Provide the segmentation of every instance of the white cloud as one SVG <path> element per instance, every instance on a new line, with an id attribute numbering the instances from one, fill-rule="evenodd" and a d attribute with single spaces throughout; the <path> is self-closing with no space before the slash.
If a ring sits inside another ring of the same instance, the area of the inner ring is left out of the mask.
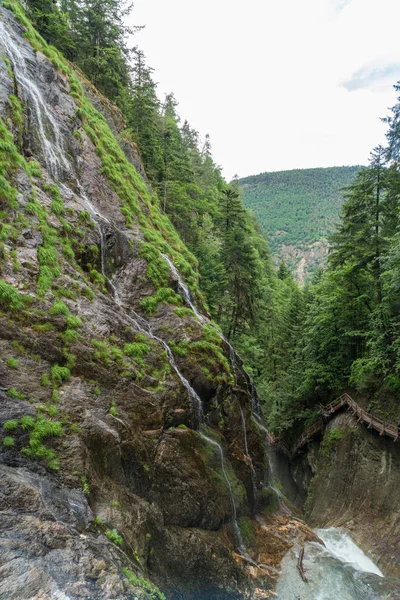
<path id="1" fill-rule="evenodd" d="M 379 120 L 395 102 L 396 96 L 390 85 L 400 78 L 400 51 L 397 32 L 400 13 L 399 0 L 302 0 L 246 0 L 204 0 L 200 3 L 177 0 L 136 0 L 131 22 L 146 24 L 146 29 L 137 34 L 134 41 L 142 48 L 155 72 L 161 95 L 173 90 L 178 100 L 181 117 L 202 133 L 210 133 L 215 160 L 223 166 L 227 178 L 237 172 L 242 176 L 268 170 L 365 163 L 373 146 L 383 141 L 385 127 Z M 375 74 L 374 85 L 357 85 L 357 77 L 368 84 L 368 69 L 378 65 L 382 76 Z"/>

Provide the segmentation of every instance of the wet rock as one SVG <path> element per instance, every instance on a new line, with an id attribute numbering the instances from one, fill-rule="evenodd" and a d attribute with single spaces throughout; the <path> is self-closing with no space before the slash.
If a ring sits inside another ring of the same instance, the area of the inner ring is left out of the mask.
<path id="1" fill-rule="evenodd" d="M 261 580 L 257 569 L 238 554 L 238 530 L 232 520 L 236 513 L 253 556 L 262 553 L 264 530 L 255 524 L 256 496 L 261 494 L 265 463 L 264 440 L 253 430 L 251 385 L 238 357 L 234 358 L 235 381 L 215 362 L 213 374 L 204 368 L 205 355 L 175 350 L 181 344 L 203 341 L 203 327 L 195 315 L 181 317 L 172 305 L 161 302 L 150 316 L 141 303 L 156 292 L 147 261 L 141 255 L 144 236 L 139 227 L 140 213 L 128 228 L 117 193 L 104 174 L 99 151 L 83 128 L 87 123 L 70 93 L 69 78 L 21 38 L 21 30 L 9 12 L 0 6 L 0 21 L 5 23 L 24 60 L 28 75 L 46 106 L 38 113 L 27 86 L 16 85 L 14 90 L 23 104 L 24 130 L 18 149 L 41 164 L 41 177 L 29 178 L 22 167 L 12 175 L 23 223 L 15 236 L 10 236 L 0 264 L 0 276 L 25 298 L 17 311 L 1 304 L 0 322 L 0 598 L 5 600 L 29 598 L 146 600 L 144 578 L 158 583 L 171 599 L 234 599 L 249 596 Z M 124 133 L 124 121 L 120 111 L 84 81 L 87 94 L 106 119 L 129 160 L 148 184 L 137 148 Z M 13 87 L 4 61 L 0 60 L 0 115 L 8 117 L 8 97 Z M 213 445 L 195 430 L 201 420 L 199 398 L 204 412 L 204 425 Z M 148 218 L 152 209 L 144 204 L 142 186 L 137 194 L 139 207 Z M 179 292 L 178 278 L 170 274 L 164 283 Z M 221 342 L 220 349 L 228 360 L 231 352 L 227 342 Z M 133 573 L 133 585 L 122 572 L 127 568 Z M 4 40 L 0 39 L 0 57 L 4 54 Z M 16 209 L 12 221 L 19 227 Z"/>

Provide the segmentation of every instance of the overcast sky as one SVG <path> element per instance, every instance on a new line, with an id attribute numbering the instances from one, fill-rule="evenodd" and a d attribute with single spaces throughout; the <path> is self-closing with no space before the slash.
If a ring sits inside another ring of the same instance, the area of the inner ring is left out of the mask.
<path id="1" fill-rule="evenodd" d="M 149 65 L 153 67 L 160 98 L 172 90 L 179 102 L 178 113 L 203 135 L 210 133 L 214 160 L 223 167 L 224 175 L 229 179 L 236 173 L 242 176 L 268 171 L 323 166 L 366 164 L 371 148 L 384 140 L 385 125 L 379 121 L 397 100 L 392 86 L 400 77 L 400 0 L 136 0 L 130 22 L 145 25 L 145 29 L 135 35 L 134 42 L 144 51 Z"/>

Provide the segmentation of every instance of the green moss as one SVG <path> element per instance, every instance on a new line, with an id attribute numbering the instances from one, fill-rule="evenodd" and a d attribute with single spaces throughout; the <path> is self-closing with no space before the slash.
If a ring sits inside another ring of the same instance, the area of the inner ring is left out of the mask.
<path id="1" fill-rule="evenodd" d="M 255 538 L 255 534 L 253 521 L 248 517 L 240 517 L 237 522 L 243 539 L 243 541 L 246 547 L 250 547 L 254 544 Z"/>
<path id="2" fill-rule="evenodd" d="M 16 359 L 12 357 L 11 357 L 7 359 L 7 365 L 8 367 L 13 369 L 17 369 L 19 365 L 19 361 Z"/>
<path id="3" fill-rule="evenodd" d="M 119 535 L 116 529 L 106 529 L 105 533 L 109 540 L 118 546 L 122 546 L 123 544 L 123 539 L 121 535 Z"/>
<path id="4" fill-rule="evenodd" d="M 150 315 L 155 313 L 160 303 L 170 304 L 174 305 L 178 305 L 182 303 L 182 299 L 175 291 L 170 288 L 159 288 L 153 296 L 150 296 L 142 300 L 140 304 L 142 308 L 146 313 Z"/>
<path id="5" fill-rule="evenodd" d="M 96 269 L 92 268 L 89 272 L 91 281 L 93 282 L 95 286 L 96 286 L 102 290 L 106 290 L 105 289 L 106 278 L 99 272 Z"/>
<path id="6" fill-rule="evenodd" d="M 111 405 L 109 411 L 110 414 L 115 417 L 118 417 L 119 413 L 115 403 L 115 400 L 112 400 Z"/>
<path id="7" fill-rule="evenodd" d="M 51 449 L 47 448 L 44 442 L 45 439 L 51 437 L 58 437 L 62 435 L 63 428 L 61 422 L 51 421 L 41 415 L 39 415 L 36 420 L 29 416 L 23 417 L 19 423 L 23 430 L 30 430 L 29 441 L 29 445 L 21 450 L 27 457 L 34 458 L 43 459 L 47 461 L 49 467 L 54 470 L 58 470 L 59 466 L 55 452 Z"/>
<path id="8" fill-rule="evenodd" d="M 61 366 L 57 364 L 56 364 L 52 367 L 51 372 L 51 376 L 53 384 L 57 386 L 61 385 L 64 381 L 66 381 L 70 378 L 71 374 L 69 368 Z"/>
<path id="9" fill-rule="evenodd" d="M 77 341 L 79 337 L 79 333 L 74 329 L 71 328 L 67 328 L 64 334 L 64 341 L 67 346 L 71 345 Z"/>
<path id="10" fill-rule="evenodd" d="M 185 307 L 174 308 L 174 312 L 178 317 L 183 318 L 184 316 L 195 317 L 194 313 L 192 310 Z"/>
<path id="11" fill-rule="evenodd" d="M 169 270 L 168 265 L 164 259 L 160 256 L 160 252 L 154 246 L 152 243 L 141 243 L 141 249 L 140 256 L 146 259 L 147 263 L 147 275 L 150 281 L 154 284 L 156 288 L 161 287 L 166 285 L 168 281 L 168 276 Z M 161 241 L 162 244 L 162 236 L 159 236 Z M 157 232 L 152 232 L 155 236 Z M 162 248 L 167 251 L 168 249 Z"/>
<path id="12" fill-rule="evenodd" d="M 12 431 L 17 429 L 18 427 L 18 420 L 12 419 L 13 420 L 9 420 L 4 423 L 3 428 L 7 431 Z"/>
<path id="13" fill-rule="evenodd" d="M 26 394 L 17 390 L 18 389 L 11 387 L 13 388 L 8 389 L 7 394 L 9 397 L 18 399 L 22 400 L 26 399 Z"/>
<path id="14" fill-rule="evenodd" d="M 187 356 L 188 350 L 188 342 L 184 340 L 182 340 L 177 343 L 173 342 L 175 341 L 170 341 L 170 347 L 174 355 L 180 356 L 180 357 L 184 358 Z"/>
<path id="15" fill-rule="evenodd" d="M 276 491 L 271 488 L 263 487 L 262 492 L 263 513 L 266 515 L 276 512 L 280 508 L 280 503 L 278 495 Z"/>
<path id="16" fill-rule="evenodd" d="M 5 436 L 2 441 L 2 443 L 5 447 L 9 448 L 15 446 L 15 440 L 13 437 L 9 436 Z"/>
<path id="17" fill-rule="evenodd" d="M 25 415 L 20 419 L 19 423 L 21 427 L 24 431 L 33 428 L 35 424 L 35 418 L 29 415 Z"/>
<path id="18" fill-rule="evenodd" d="M 12 343 L 12 347 L 16 350 L 21 353 L 24 353 L 25 351 L 25 349 L 23 345 L 19 342 L 15 340 Z"/>
<path id="19" fill-rule="evenodd" d="M 70 313 L 69 309 L 63 301 L 56 301 L 49 311 L 50 315 L 55 316 L 61 315 L 68 316 Z"/>
<path id="20" fill-rule="evenodd" d="M 49 387 L 50 383 L 50 378 L 48 374 L 46 373 L 44 373 L 41 378 L 41 385 L 44 387 Z"/>
<path id="21" fill-rule="evenodd" d="M 26 165 L 26 170 L 29 176 L 32 177 L 41 178 L 42 176 L 41 167 L 39 163 L 35 160 L 30 160 Z"/>
<path id="22" fill-rule="evenodd" d="M 144 366 L 144 362 L 143 357 L 147 355 L 150 351 L 150 347 L 147 343 L 141 342 L 128 343 L 124 345 L 124 354 L 134 359 L 140 366 Z"/>
<path id="23" fill-rule="evenodd" d="M 0 305 L 4 308 L 9 309 L 12 311 L 18 311 L 24 309 L 24 300 L 22 295 L 13 287 L 5 282 L 0 280 Z"/>
<path id="24" fill-rule="evenodd" d="M 89 496 L 91 492 L 89 483 L 86 476 L 81 476 L 80 480 L 81 482 L 83 491 L 86 496 Z"/>
<path id="25" fill-rule="evenodd" d="M 123 572 L 129 583 L 133 586 L 140 589 L 144 595 L 147 600 L 166 600 L 165 595 L 155 586 L 149 581 L 143 577 L 135 575 L 132 571 L 127 568 L 123 568 Z"/>
<path id="26" fill-rule="evenodd" d="M 342 440 L 345 434 L 344 430 L 340 430 L 335 428 L 328 432 L 325 433 L 321 446 L 321 452 L 323 457 L 329 457 L 333 450 L 337 441 Z"/>
<path id="27" fill-rule="evenodd" d="M 16 127 L 21 128 L 23 124 L 23 108 L 21 103 L 19 99 L 14 95 L 10 95 L 9 97 L 9 101 L 11 105 L 12 109 L 12 118 L 13 122 Z"/>

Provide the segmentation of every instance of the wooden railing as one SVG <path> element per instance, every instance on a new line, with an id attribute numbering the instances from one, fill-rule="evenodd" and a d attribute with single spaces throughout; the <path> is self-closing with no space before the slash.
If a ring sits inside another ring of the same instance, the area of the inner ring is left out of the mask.
<path id="1" fill-rule="evenodd" d="M 346 393 L 345 393 L 329 405 L 322 406 L 318 414 L 320 415 L 318 419 L 299 439 L 294 449 L 294 454 L 298 451 L 310 440 L 315 436 L 323 431 L 328 420 L 340 410 L 343 406 L 347 406 L 350 411 L 357 417 L 357 422 L 362 422 L 370 429 L 374 429 L 381 435 L 385 435 L 390 437 L 396 441 L 399 439 L 399 426 L 389 423 L 369 413 L 361 407 Z"/>

